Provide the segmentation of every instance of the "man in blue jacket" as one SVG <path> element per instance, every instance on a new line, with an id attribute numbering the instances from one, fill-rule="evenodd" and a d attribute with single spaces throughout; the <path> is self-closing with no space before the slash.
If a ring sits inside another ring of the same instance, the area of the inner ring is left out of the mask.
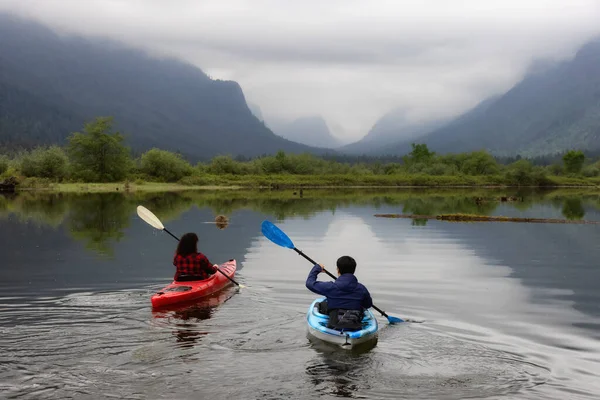
<path id="1" fill-rule="evenodd" d="M 336 261 L 338 277 L 334 282 L 321 282 L 317 281 L 317 275 L 323 271 L 322 265 L 315 265 L 310 272 L 306 281 L 306 287 L 313 292 L 327 297 L 326 302 L 319 303 L 319 312 L 329 315 L 329 322 L 328 327 L 334 329 L 356 330 L 361 328 L 361 322 L 363 317 L 364 311 L 372 306 L 372 299 L 369 292 L 365 286 L 358 282 L 354 274 L 356 267 L 356 262 L 351 256 L 342 256 Z"/>

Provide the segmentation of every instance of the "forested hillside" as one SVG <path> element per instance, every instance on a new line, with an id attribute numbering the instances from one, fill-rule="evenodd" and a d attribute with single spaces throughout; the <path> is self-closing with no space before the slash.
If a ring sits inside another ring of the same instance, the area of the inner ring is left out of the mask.
<path id="1" fill-rule="evenodd" d="M 36 23 L 0 13 L 0 143 L 3 148 L 29 147 L 40 144 L 62 144 L 70 133 L 79 129 L 84 123 L 98 116 L 114 116 L 116 128 L 125 134 L 128 143 L 135 151 L 144 151 L 154 146 L 180 152 L 191 160 L 206 159 L 218 154 L 253 156 L 276 153 L 279 149 L 293 153 L 306 152 L 323 153 L 321 149 L 312 148 L 286 140 L 274 134 L 252 114 L 247 105 L 242 90 L 236 82 L 213 80 L 197 67 L 172 59 L 159 59 L 116 43 L 103 40 L 59 36 L 47 28 Z"/>

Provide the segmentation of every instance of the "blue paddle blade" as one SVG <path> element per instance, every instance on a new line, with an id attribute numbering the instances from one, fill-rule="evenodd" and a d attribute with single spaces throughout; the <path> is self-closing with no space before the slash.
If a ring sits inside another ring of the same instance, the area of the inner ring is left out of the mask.
<path id="1" fill-rule="evenodd" d="M 294 245 L 290 238 L 280 229 L 276 225 L 266 220 L 261 223 L 261 230 L 264 236 L 277 245 L 291 249 L 293 249 Z"/>
<path id="2" fill-rule="evenodd" d="M 401 323 L 405 321 L 400 318 L 399 318 L 391 316 L 387 316 L 388 321 L 390 324 Z"/>

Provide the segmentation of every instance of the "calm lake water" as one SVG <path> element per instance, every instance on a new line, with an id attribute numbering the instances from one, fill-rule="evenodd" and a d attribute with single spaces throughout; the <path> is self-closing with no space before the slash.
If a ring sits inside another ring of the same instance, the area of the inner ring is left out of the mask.
<path id="1" fill-rule="evenodd" d="M 315 398 L 424 399 L 598 399 L 600 395 L 600 225 L 497 223 L 454 223 L 431 220 L 387 219 L 373 217 L 377 213 L 407 213 L 432 215 L 448 212 L 600 220 L 600 194 L 564 190 L 547 192 L 405 190 L 355 191 L 305 190 L 302 197 L 292 191 L 260 192 L 195 192 L 156 194 L 50 195 L 25 193 L 0 199 L 0 397 L 25 399 L 102 398 L 145 399 L 311 399 Z M 278 224 L 305 253 L 333 270 L 336 258 L 347 253 L 358 260 L 357 278 L 370 289 L 376 305 L 391 315 L 425 321 L 391 326 L 380 316 L 380 338 L 374 349 L 352 353 L 313 344 L 306 338 L 305 313 L 314 296 L 303 284 L 311 265 L 292 251 L 275 246 L 260 234 L 260 223 L 266 218 Z M 189 308 L 152 312 L 149 296 L 172 280 L 174 269 L 171 264 L 176 240 L 148 226 L 134 213 L 138 203 L 152 210 L 172 233 L 198 232 L 202 249 L 214 263 L 234 258 L 238 261 L 238 280 L 249 288 L 230 288 Z M 227 229 L 218 229 L 212 221 L 221 213 L 231 219 Z M 518 202 L 501 202 L 498 196 L 517 195 Z M 484 197 L 479 205 L 474 196 Z"/>

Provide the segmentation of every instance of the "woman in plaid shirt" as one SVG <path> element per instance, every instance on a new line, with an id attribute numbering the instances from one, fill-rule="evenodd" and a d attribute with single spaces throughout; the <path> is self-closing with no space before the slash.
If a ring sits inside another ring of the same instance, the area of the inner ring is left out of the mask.
<path id="1" fill-rule="evenodd" d="M 179 242 L 173 263 L 176 267 L 175 280 L 180 281 L 203 280 L 208 278 L 213 274 L 217 272 L 217 268 L 211 264 L 205 255 L 199 252 L 197 248 L 198 236 L 194 233 L 185 233 Z"/>

